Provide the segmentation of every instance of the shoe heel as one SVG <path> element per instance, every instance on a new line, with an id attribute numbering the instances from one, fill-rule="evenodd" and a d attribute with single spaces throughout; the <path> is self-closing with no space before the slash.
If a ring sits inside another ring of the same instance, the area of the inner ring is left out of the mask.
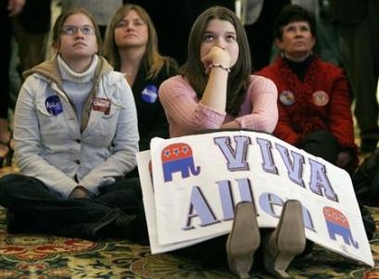
<path id="1" fill-rule="evenodd" d="M 256 211 L 253 203 L 249 202 L 239 202 L 237 205 L 232 229 L 228 237 L 226 244 L 226 250 L 230 269 L 241 278 L 250 278 L 249 273 L 253 264 L 254 254 L 260 244 L 260 234 L 256 216 Z"/>
<path id="2" fill-rule="evenodd" d="M 228 261 L 229 267 L 234 273 L 238 275 L 240 279 L 245 279 L 250 278 L 249 272 L 250 272 L 253 262 L 245 257 L 239 257 L 241 258 L 236 257 L 231 260 Z"/>
<path id="3" fill-rule="evenodd" d="M 296 200 L 290 200 L 285 203 L 282 212 L 282 214 L 277 227 L 269 237 L 264 252 L 264 264 L 267 271 L 279 278 L 290 278 L 290 276 L 285 272 L 294 257 L 304 251 L 306 243 L 305 232 L 302 213 L 302 206 L 300 202 Z"/>

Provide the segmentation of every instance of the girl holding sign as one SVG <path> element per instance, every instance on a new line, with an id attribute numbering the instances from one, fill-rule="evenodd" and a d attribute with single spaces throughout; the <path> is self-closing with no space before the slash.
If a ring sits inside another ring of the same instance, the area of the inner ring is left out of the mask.
<path id="1" fill-rule="evenodd" d="M 170 127 L 170 136 L 174 137 L 199 133 L 209 130 L 228 129 L 248 129 L 270 133 L 274 130 L 278 119 L 277 98 L 277 92 L 275 84 L 270 80 L 261 76 L 251 75 L 252 70 L 249 46 L 243 26 L 234 12 L 225 8 L 216 6 L 208 9 L 199 15 L 193 26 L 189 37 L 187 61 L 180 70 L 180 74 L 165 81 L 160 87 L 160 97 L 166 113 Z M 183 250 L 194 254 L 197 258 L 201 257 L 204 263 L 215 262 L 228 262 L 230 269 L 242 278 L 248 278 L 253 262 L 254 254 L 258 247 L 262 246 L 265 269 L 279 278 L 287 277 L 286 269 L 295 255 L 301 253 L 305 246 L 305 236 L 300 201 L 290 200 L 284 204 L 279 224 L 275 230 L 270 230 L 261 234 L 257 223 L 255 205 L 251 202 L 243 202 L 236 205 L 233 227 L 226 242 L 226 254 L 224 237 L 215 238 Z"/>

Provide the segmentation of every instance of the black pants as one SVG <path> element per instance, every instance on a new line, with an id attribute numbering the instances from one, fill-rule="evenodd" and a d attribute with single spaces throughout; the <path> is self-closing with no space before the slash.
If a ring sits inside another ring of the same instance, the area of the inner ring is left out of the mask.
<path id="1" fill-rule="evenodd" d="M 114 183 L 100 189 L 100 194 L 92 199 L 77 199 L 63 198 L 50 191 L 39 179 L 18 174 L 10 174 L 0 178 L 0 204 L 6 208 L 12 217 L 8 221 L 8 228 L 13 232 L 25 232 L 44 233 L 68 237 L 74 237 L 93 240 L 104 237 L 130 238 L 137 241 L 147 239 L 147 231 L 143 208 L 141 187 L 138 178 L 127 179 L 123 178 L 119 179 Z M 126 219 L 130 223 L 126 227 L 124 222 L 119 222 Z"/>
<path id="2" fill-rule="evenodd" d="M 305 139 L 300 147 L 301 148 L 312 155 L 320 157 L 332 164 L 336 165 L 337 161 L 337 156 L 341 149 L 336 139 L 333 134 L 328 131 L 322 130 L 318 130 L 309 134 Z"/>

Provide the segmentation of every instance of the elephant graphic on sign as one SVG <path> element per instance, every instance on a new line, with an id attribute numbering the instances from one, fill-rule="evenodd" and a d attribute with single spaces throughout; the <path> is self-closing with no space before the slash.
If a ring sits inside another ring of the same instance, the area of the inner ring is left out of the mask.
<path id="1" fill-rule="evenodd" d="M 164 182 L 172 181 L 172 174 L 176 172 L 180 172 L 182 177 L 183 178 L 187 178 L 191 174 L 196 177 L 200 172 L 200 166 L 195 167 L 192 151 L 191 147 L 185 143 L 176 143 L 167 146 L 162 150 L 161 157 L 164 176 Z"/>
<path id="2" fill-rule="evenodd" d="M 341 235 L 344 241 L 346 245 L 351 245 L 356 248 L 360 247 L 359 246 L 358 242 L 354 240 L 352 234 L 349 223 L 345 215 L 340 211 L 334 208 L 330 207 L 325 207 L 323 208 L 323 212 L 325 219 L 327 228 L 329 233 L 329 237 L 333 240 L 336 240 L 336 235 Z"/>

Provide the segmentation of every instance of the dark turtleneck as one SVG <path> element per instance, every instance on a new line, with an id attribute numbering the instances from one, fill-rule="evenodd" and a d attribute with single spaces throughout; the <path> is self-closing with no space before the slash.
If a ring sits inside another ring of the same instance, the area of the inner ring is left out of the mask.
<path id="1" fill-rule="evenodd" d="M 307 71 L 315 56 L 311 55 L 308 57 L 303 61 L 299 62 L 295 62 L 286 58 L 287 57 L 283 57 L 284 60 L 292 71 L 294 72 L 301 81 L 303 81 L 305 74 Z"/>

